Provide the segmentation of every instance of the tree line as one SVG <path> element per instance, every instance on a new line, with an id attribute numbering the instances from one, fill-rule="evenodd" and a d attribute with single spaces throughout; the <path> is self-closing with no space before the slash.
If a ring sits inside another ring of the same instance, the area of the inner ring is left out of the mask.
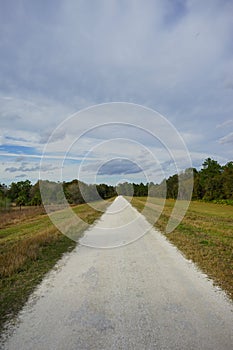
<path id="1" fill-rule="evenodd" d="M 197 200 L 225 202 L 226 203 L 233 204 L 233 162 L 231 161 L 221 166 L 217 161 L 210 158 L 208 158 L 203 162 L 202 167 L 199 171 L 194 168 L 189 168 L 180 174 L 175 174 L 164 180 L 159 184 L 152 184 L 149 195 L 157 197 L 163 197 L 176 199 L 178 197 L 181 199 L 187 199 L 189 189 L 193 181 L 192 200 Z M 178 192 L 178 187 L 179 189 L 179 195 Z"/>
<path id="2" fill-rule="evenodd" d="M 115 187 L 110 185 L 102 184 L 95 185 L 91 184 L 86 184 L 83 182 L 76 179 L 69 182 L 63 182 L 63 183 L 45 180 L 38 180 L 34 185 L 28 180 L 16 182 L 12 182 L 9 186 L 0 183 L 0 208 L 9 209 L 10 204 L 14 204 L 18 206 L 36 206 L 44 204 L 62 204 L 65 198 L 69 204 L 81 204 L 87 202 L 98 200 L 100 198 L 107 199 L 117 195 Z"/>
<path id="3" fill-rule="evenodd" d="M 144 184 L 142 183 L 138 184 L 125 182 L 115 186 L 104 184 L 87 184 L 76 179 L 69 182 L 60 183 L 44 180 L 37 181 L 34 185 L 28 180 L 16 182 L 12 182 L 9 186 L 0 183 L 0 208 L 8 209 L 12 202 L 19 206 L 26 205 L 41 205 L 42 201 L 40 188 L 43 187 L 43 202 L 49 203 L 60 203 L 65 197 L 69 204 L 80 204 L 86 202 L 97 200 L 100 198 L 107 199 L 117 195 L 140 196 L 147 196 L 168 198 L 172 198 L 176 199 L 178 195 L 178 187 L 180 199 L 187 199 L 188 191 L 193 179 L 193 187 L 192 200 L 223 201 L 233 203 L 233 161 L 229 162 L 224 165 L 220 165 L 217 161 L 210 158 L 207 158 L 202 165 L 201 171 L 193 168 L 186 169 L 182 174 L 175 174 L 165 179 L 159 184 L 150 183 Z"/>
<path id="4" fill-rule="evenodd" d="M 192 200 L 219 201 L 225 201 L 230 203 L 233 199 L 233 162 L 231 161 L 222 166 L 217 161 L 210 158 L 207 158 L 204 162 L 200 171 L 194 168 L 190 169 L 187 169 L 184 173 L 180 175 L 185 177 L 189 171 L 193 171 L 193 178 L 194 182 L 193 185 Z M 167 198 L 177 198 L 178 180 L 178 176 L 177 174 L 170 177 L 166 180 L 167 188 Z M 185 188 L 185 181 L 181 181 L 181 185 L 183 183 Z M 187 181 L 190 181 L 190 179 L 187 175 Z"/>

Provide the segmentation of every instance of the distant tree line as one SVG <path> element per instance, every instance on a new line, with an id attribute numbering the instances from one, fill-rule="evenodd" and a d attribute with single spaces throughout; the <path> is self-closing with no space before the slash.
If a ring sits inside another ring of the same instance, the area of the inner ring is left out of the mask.
<path id="1" fill-rule="evenodd" d="M 175 174 L 164 180 L 159 184 L 154 184 L 153 182 L 145 184 L 142 183 L 138 184 L 134 184 L 126 183 L 118 185 L 119 190 L 117 192 L 124 195 L 131 195 L 133 185 L 133 196 L 150 196 L 155 197 L 187 199 L 189 195 L 189 190 L 193 184 L 192 199 L 194 200 L 217 201 L 233 202 L 233 161 L 229 162 L 222 166 L 217 161 L 210 158 L 207 158 L 204 162 L 200 171 L 194 168 L 189 168 L 179 174 Z"/>
<path id="2" fill-rule="evenodd" d="M 60 183 L 49 181 L 39 180 L 34 185 L 28 180 L 16 182 L 12 182 L 9 187 L 0 183 L 0 208 L 8 209 L 12 202 L 19 206 L 26 205 L 42 205 L 42 201 L 40 188 L 43 187 L 43 202 L 49 203 L 61 203 L 64 199 L 64 195 L 69 204 L 80 204 L 86 202 L 94 201 L 100 198 L 107 199 L 115 196 L 119 194 L 131 196 L 150 196 L 176 199 L 178 195 L 178 187 L 180 199 L 186 199 L 190 185 L 192 184 L 192 177 L 194 179 L 192 197 L 193 200 L 219 201 L 233 201 L 233 163 L 232 161 L 222 166 L 215 160 L 207 158 L 204 162 L 200 171 L 194 168 L 187 169 L 181 174 L 175 174 L 164 180 L 159 184 L 149 183 L 145 184 L 141 183 L 140 184 L 124 182 L 115 186 L 104 184 L 93 185 L 85 183 L 76 179 L 72 181 Z"/>
<path id="3" fill-rule="evenodd" d="M 86 184 L 76 179 L 72 181 L 60 183 L 46 180 L 39 180 L 34 185 L 28 180 L 16 182 L 12 182 L 9 187 L 0 183 L 0 209 L 9 209 L 11 203 L 13 203 L 18 206 L 29 206 L 31 205 L 36 206 L 44 204 L 62 204 L 65 198 L 69 204 L 81 204 L 87 202 L 98 200 L 100 198 L 107 199 L 117 195 L 115 187 L 110 185 L 102 184 L 95 185 L 91 184 Z M 42 195 L 40 194 L 42 189 Z"/>
<path id="4" fill-rule="evenodd" d="M 193 177 L 194 181 L 193 188 L 192 199 L 194 200 L 217 201 L 226 200 L 233 201 L 233 161 L 229 162 L 222 166 L 215 160 L 207 158 L 204 162 L 200 171 L 198 171 L 194 168 L 188 169 L 182 174 L 181 173 L 181 178 L 187 176 L 187 181 L 190 181 L 190 177 L 188 175 L 189 171 L 193 171 Z M 166 180 L 167 188 L 167 198 L 177 198 L 178 180 L 178 176 L 177 174 L 170 177 Z M 180 182 L 185 191 L 185 180 Z"/>

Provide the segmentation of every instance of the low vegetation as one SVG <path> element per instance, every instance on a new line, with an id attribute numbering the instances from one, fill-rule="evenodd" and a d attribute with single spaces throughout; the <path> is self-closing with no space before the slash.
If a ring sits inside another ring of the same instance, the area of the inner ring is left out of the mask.
<path id="1" fill-rule="evenodd" d="M 5 321 L 11 319 L 21 308 L 37 284 L 41 281 L 43 277 L 55 264 L 61 257 L 64 252 L 70 251 L 76 246 L 76 242 L 71 240 L 59 232 L 52 224 L 47 215 L 41 213 L 36 210 L 33 215 L 32 210 L 27 218 L 25 212 L 22 221 L 18 217 L 16 222 L 12 221 L 12 217 L 8 215 L 4 221 L 5 228 L 0 229 L 0 288 L 1 292 L 0 299 L 0 329 Z M 102 201 L 98 206 L 99 211 L 86 204 L 82 204 L 73 208 L 74 212 L 83 220 L 90 225 L 99 217 L 109 204 L 109 201 Z M 81 235 L 85 226 L 81 225 L 79 234 Z"/>
<path id="2" fill-rule="evenodd" d="M 167 238 L 179 248 L 187 258 L 193 260 L 207 275 L 213 279 L 215 283 L 224 289 L 233 300 L 233 210 L 232 206 L 221 204 L 216 204 L 197 201 L 192 201 L 186 214 L 182 221 L 172 233 L 167 234 Z M 157 198 L 133 197 L 131 204 L 141 212 L 144 208 L 147 199 L 146 209 L 144 212 L 148 220 L 152 223 L 157 212 L 161 211 L 162 200 Z M 173 208 L 175 201 L 171 199 L 167 199 L 161 214 L 154 226 L 164 233 L 165 229 Z"/>
<path id="3" fill-rule="evenodd" d="M 5 210 L 0 213 L 1 217 L 0 224 L 0 229 L 4 228 L 8 226 L 16 224 L 37 216 L 45 214 L 45 210 L 44 210 L 43 206 L 26 206 L 21 208 L 18 207 L 14 207 L 8 210 Z"/>

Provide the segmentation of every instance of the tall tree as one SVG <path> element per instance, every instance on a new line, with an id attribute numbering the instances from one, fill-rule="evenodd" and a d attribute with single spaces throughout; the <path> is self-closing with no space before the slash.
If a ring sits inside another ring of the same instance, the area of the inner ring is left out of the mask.
<path id="1" fill-rule="evenodd" d="M 26 205 L 30 204 L 30 193 L 32 185 L 30 181 L 28 180 L 24 180 L 26 181 L 21 181 L 16 183 L 14 182 L 11 184 L 8 193 L 8 195 L 12 202 L 21 203 L 18 205 Z"/>
<path id="2" fill-rule="evenodd" d="M 227 199 L 233 199 L 233 161 L 229 162 L 223 167 L 223 171 L 222 175 L 223 179 L 223 189 L 224 197 Z"/>
<path id="3" fill-rule="evenodd" d="M 210 200 L 212 200 L 216 198 L 221 198 L 222 191 L 222 187 L 221 174 L 223 170 L 220 164 L 216 161 L 210 158 L 208 158 L 203 162 L 203 167 L 200 172 L 200 185 L 202 189 L 203 199 Z"/>

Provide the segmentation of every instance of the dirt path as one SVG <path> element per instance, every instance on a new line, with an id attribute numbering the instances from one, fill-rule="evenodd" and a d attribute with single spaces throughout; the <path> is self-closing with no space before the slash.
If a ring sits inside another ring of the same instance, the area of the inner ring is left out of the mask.
<path id="1" fill-rule="evenodd" d="M 79 246 L 70 254 L 65 256 L 59 263 L 56 270 L 52 271 L 38 288 L 20 314 L 18 324 L 10 330 L 11 334 L 3 349 L 43 350 L 116 349 L 134 350 L 163 349 L 201 349 L 205 350 L 232 349 L 233 339 L 233 306 L 222 291 L 216 290 L 210 281 L 188 261 L 158 232 L 151 228 L 144 218 L 121 197 L 118 197 L 108 209 L 98 224 L 87 231 Z M 128 245 L 135 238 L 142 236 L 146 232 L 144 236 Z M 119 246 L 118 248 L 102 249 Z"/>

